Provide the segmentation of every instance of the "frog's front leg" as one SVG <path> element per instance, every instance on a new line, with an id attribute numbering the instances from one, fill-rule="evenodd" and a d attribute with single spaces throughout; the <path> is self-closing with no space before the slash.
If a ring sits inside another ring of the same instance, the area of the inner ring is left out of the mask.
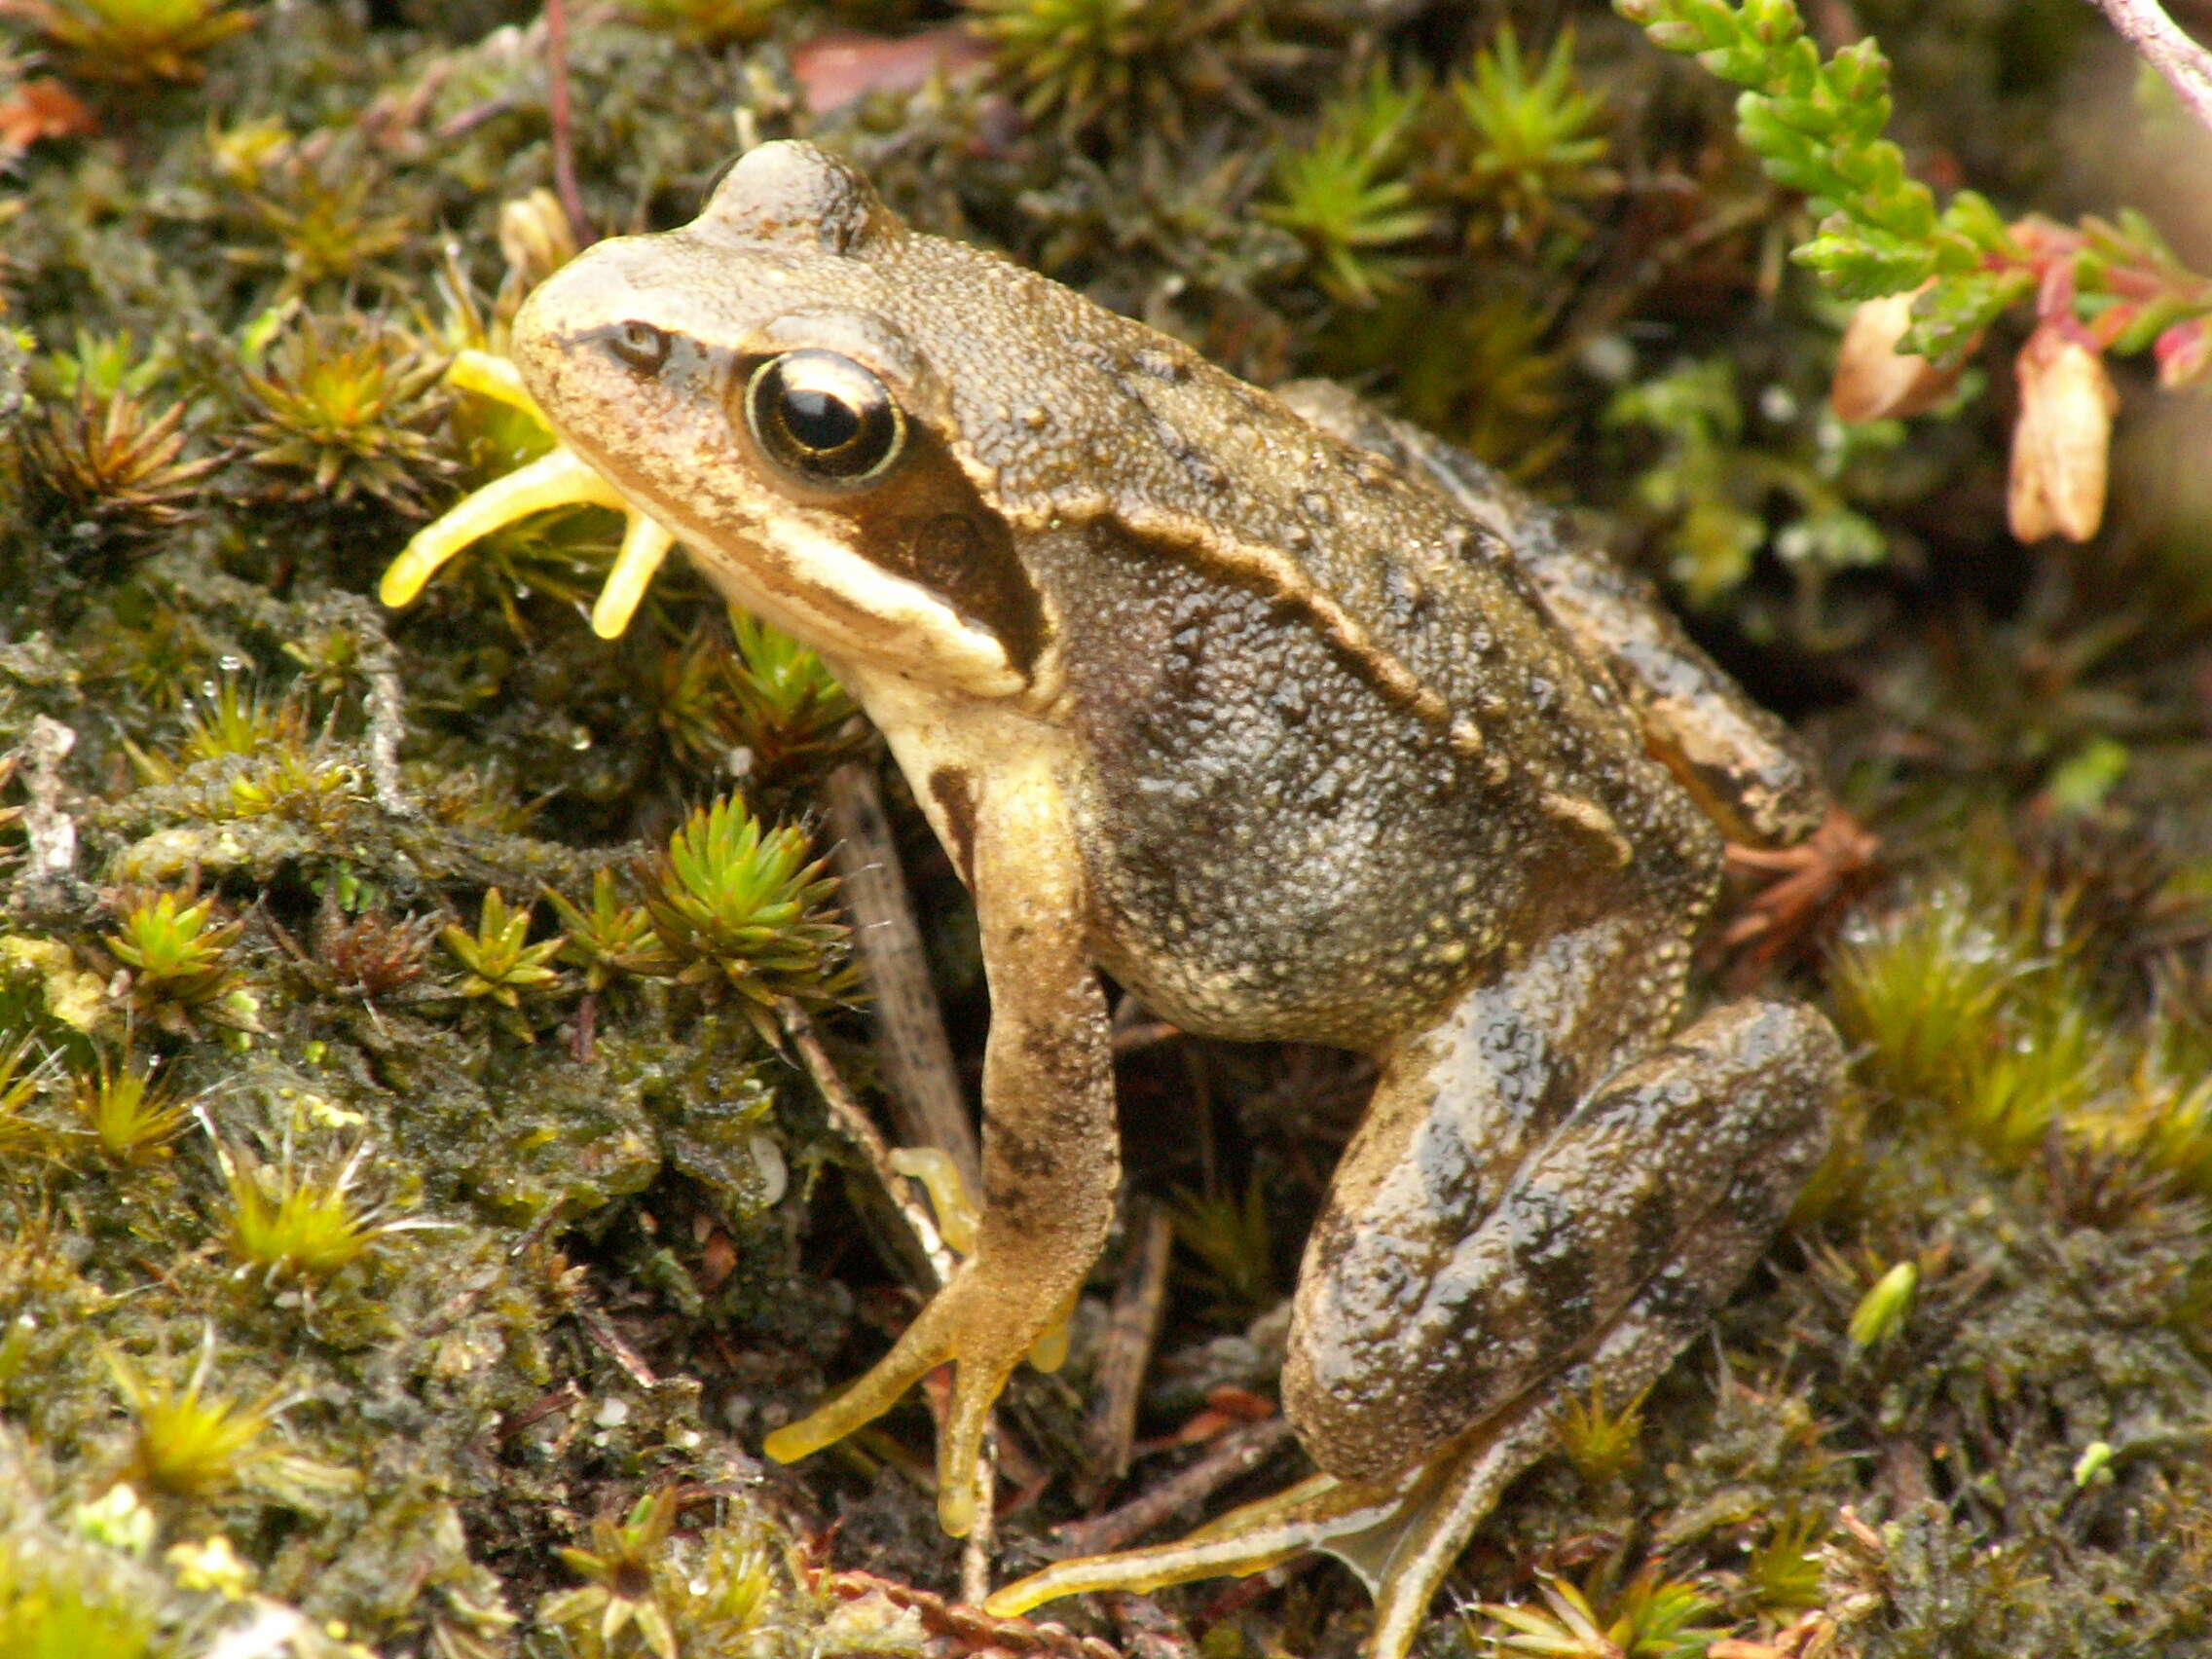
<path id="1" fill-rule="evenodd" d="M 1015 1612 L 1074 1591 L 1255 1570 L 1304 1549 L 1325 1549 L 1355 1567 L 1378 1598 L 1370 1654 L 1386 1659 L 1405 1653 L 1441 1577 L 1507 1482 L 1554 1441 L 1559 1411 L 1598 1387 L 1617 1406 L 1656 1376 L 1757 1257 L 1824 1145 L 1825 1108 L 1840 1075 L 1839 1044 L 1815 1011 L 1749 1001 L 1718 1010 L 1624 1066 L 1608 1061 L 1670 1014 L 1678 969 L 1645 930 L 1615 920 L 1548 943 L 1506 982 L 1473 993 L 1442 1027 L 1393 1051 L 1309 1245 L 1284 1382 L 1285 1405 L 1324 1475 L 1228 1517 L 1180 1543 L 1059 1566 L 994 1596 L 993 1611 Z"/>
<path id="2" fill-rule="evenodd" d="M 931 786 L 949 820 L 948 841 L 975 892 L 992 1014 L 984 1065 L 983 1206 L 976 1248 L 880 1363 L 838 1398 L 768 1438 L 767 1452 L 786 1462 L 822 1448 L 877 1417 L 928 1372 L 948 1360 L 954 1365 L 953 1397 L 939 1439 L 940 1516 L 947 1531 L 965 1536 L 975 1515 L 974 1472 L 989 1412 L 1014 1368 L 1069 1309 L 1108 1233 L 1120 1172 L 1109 1035 L 1103 993 L 1088 957 L 1082 866 L 1063 798 L 1050 766 L 993 769 L 988 793 L 978 793 L 973 772 L 944 768 L 931 774 Z"/>

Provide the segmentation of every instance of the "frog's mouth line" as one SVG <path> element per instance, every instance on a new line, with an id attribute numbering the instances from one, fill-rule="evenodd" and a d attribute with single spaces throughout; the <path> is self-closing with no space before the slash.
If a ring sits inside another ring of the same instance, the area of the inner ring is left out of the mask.
<path id="1" fill-rule="evenodd" d="M 623 495 L 578 449 L 559 441 L 546 455 L 477 489 L 417 534 L 385 572 L 378 589 L 381 600 L 395 608 L 413 603 L 439 570 L 475 542 L 532 514 L 566 505 L 600 505 L 623 514 L 626 528 L 617 558 L 591 610 L 591 627 L 602 638 L 613 640 L 625 631 L 679 535 Z M 1013 664 L 1002 640 L 960 617 L 928 590 L 866 560 L 847 553 L 851 579 L 808 584 L 833 595 L 873 592 L 876 605 L 848 603 L 819 617 L 831 633 L 869 632 L 838 623 L 837 609 L 874 623 L 874 632 L 904 638 L 923 633 L 946 646 L 944 670 L 978 695 L 1005 696 L 1030 688 L 1031 680 Z M 464 350 L 447 372 L 450 383 L 523 409 L 550 432 L 554 428 L 509 360 L 484 352 Z M 822 608 L 763 593 L 761 604 L 740 601 L 777 623 L 776 611 L 794 609 L 801 617 Z M 730 562 L 709 556 L 698 560 L 711 577 Z M 814 630 L 777 624 L 803 637 Z M 693 547 L 713 544 L 691 536 Z"/>

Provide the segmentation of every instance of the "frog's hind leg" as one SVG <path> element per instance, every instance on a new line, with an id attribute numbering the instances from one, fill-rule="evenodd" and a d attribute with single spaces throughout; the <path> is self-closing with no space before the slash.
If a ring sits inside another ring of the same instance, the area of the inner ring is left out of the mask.
<path id="1" fill-rule="evenodd" d="M 1359 1560 L 1326 1540 L 1316 1545 L 1352 1565 L 1376 1597 L 1375 1622 L 1366 1650 L 1373 1659 L 1399 1659 L 1409 1651 L 1437 1590 L 1466 1542 L 1515 1476 L 1555 1446 L 1562 1410 L 1597 1395 L 1610 1412 L 1622 1411 L 1666 1370 L 1747 1271 L 1785 1213 L 1806 1172 L 1806 1162 L 1788 1161 L 1776 1168 L 1746 1171 L 1731 1184 L 1720 1202 L 1731 1218 L 1718 1226 L 1715 1250 L 1670 1266 L 1645 1284 L 1590 1353 L 1532 1387 L 1432 1462 L 1419 1491 L 1393 1526 L 1355 1541 L 1367 1554 Z"/>
<path id="2" fill-rule="evenodd" d="M 1345 1480 L 1372 1481 L 1425 1457 L 1597 1345 L 1646 1285 L 1679 1258 L 1726 1254 L 1740 1275 L 1766 1240 L 1779 1212 L 1732 1210 L 1734 1183 L 1748 1170 L 1793 1193 L 1825 1145 L 1825 1109 L 1840 1072 L 1840 1045 L 1819 1013 L 1793 1005 L 1746 1001 L 1719 1009 L 1598 1085 L 1563 1113 L 1541 1112 L 1527 1125 L 1510 1167 L 1451 1167 L 1450 1153 L 1484 1143 L 1470 1128 L 1449 1138 L 1450 1106 L 1439 1100 L 1412 1139 L 1361 1133 L 1348 1151 L 1307 1250 L 1283 1379 L 1283 1403 L 1319 1464 Z M 1541 1070 L 1537 1046 L 1509 1031 L 1492 1068 Z"/>
<path id="3" fill-rule="evenodd" d="M 1615 975 L 1575 976 L 1589 991 L 1570 1012 L 1550 995 L 1567 988 L 1536 965 L 1519 986 L 1489 991 L 1461 1034 L 1477 1031 L 1484 1063 L 1451 1081 L 1482 1085 L 1470 1119 L 1456 1122 L 1453 1102 L 1386 1072 L 1374 1115 L 1347 1155 L 1306 1264 L 1284 1398 L 1308 1447 L 1330 1473 L 1230 1515 L 1180 1543 L 1060 1565 L 999 1593 L 992 1610 L 1014 1612 L 1081 1589 L 1153 1587 L 1193 1577 L 1255 1571 L 1310 1548 L 1349 1564 L 1376 1595 L 1372 1659 L 1404 1655 L 1451 1563 L 1509 1481 L 1554 1443 L 1560 1409 L 1598 1391 L 1616 1409 L 1657 1376 L 1755 1260 L 1818 1156 L 1841 1056 L 1831 1029 L 1812 1010 L 1747 1002 L 1717 1011 L 1576 1099 L 1571 1054 L 1642 1003 Z M 1428 1077 L 1468 1056 L 1449 1039 L 1417 1059 Z M 1420 1113 L 1393 1112 L 1392 1103 L 1426 1099 Z M 1583 940 L 1584 965 L 1606 958 Z M 1561 1077 L 1574 1091 L 1557 1104 Z"/>
<path id="4" fill-rule="evenodd" d="M 1591 1353 L 1523 1395 L 1399 1482 L 1369 1488 L 1319 1474 L 1265 1500 L 1248 1504 L 1174 1543 L 1063 1562 L 1002 1589 L 986 1603 L 990 1612 L 1014 1617 L 1062 1596 L 1110 1589 L 1144 1591 L 1209 1576 L 1250 1574 L 1312 1550 L 1330 1554 L 1352 1569 L 1376 1600 L 1366 1650 L 1371 1659 L 1404 1659 L 1441 1584 L 1469 1537 L 1512 1480 L 1555 1445 L 1560 1409 L 1600 1391 L 1609 1410 L 1620 1410 L 1666 1369 L 1738 1279 L 1788 1207 L 1802 1166 L 1742 1173 L 1724 1198 L 1736 1246 L 1673 1264 L 1646 1284 Z"/>

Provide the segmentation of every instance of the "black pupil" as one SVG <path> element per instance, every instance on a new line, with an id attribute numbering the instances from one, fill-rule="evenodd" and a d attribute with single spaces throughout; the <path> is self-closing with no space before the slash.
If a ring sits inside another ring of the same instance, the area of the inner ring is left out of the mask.
<path id="1" fill-rule="evenodd" d="M 786 428 L 800 447 L 821 454 L 833 453 L 853 441 L 860 433 L 863 420 L 849 404 L 830 391 L 804 387 L 786 388 L 780 410 Z"/>
<path id="2" fill-rule="evenodd" d="M 753 434 L 770 458 L 807 482 L 830 487 L 864 484 L 879 475 L 898 456 L 903 443 L 903 421 L 884 382 L 863 365 L 834 351 L 811 349 L 791 351 L 756 368 L 747 387 L 745 413 Z"/>

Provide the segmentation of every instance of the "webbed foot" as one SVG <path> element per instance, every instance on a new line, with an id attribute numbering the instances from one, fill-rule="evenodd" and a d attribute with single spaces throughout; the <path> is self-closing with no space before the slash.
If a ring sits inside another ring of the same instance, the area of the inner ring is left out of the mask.
<path id="1" fill-rule="evenodd" d="M 1625 1306 L 1595 1331 L 1577 1332 L 1580 1349 L 1519 1372 L 1531 1377 L 1463 1433 L 1440 1444 L 1403 1474 L 1372 1484 L 1322 1475 L 1236 1511 L 1180 1542 L 1059 1564 L 997 1592 L 985 1604 L 993 1613 L 1017 1614 L 1061 1595 L 1102 1589 L 1147 1590 L 1198 1577 L 1256 1572 L 1310 1549 L 1331 1554 L 1350 1567 L 1375 1596 L 1375 1622 L 1365 1649 L 1369 1659 L 1404 1659 L 1446 1573 L 1511 1479 L 1554 1445 L 1564 1407 L 1599 1394 L 1616 1412 L 1664 1371 L 1761 1251 L 1823 1145 L 1820 1083 L 1836 1070 L 1835 1042 L 1818 1016 L 1802 1011 L 1746 1004 L 1720 1011 L 1683 1035 L 1673 1050 L 1616 1076 L 1564 1129 L 1549 1158 L 1530 1160 L 1521 1190 L 1541 1197 L 1550 1165 L 1569 1166 L 1592 1126 L 1610 1126 L 1610 1146 L 1652 1114 L 1695 1127 L 1701 1094 L 1679 1086 L 1685 1072 L 1723 1087 L 1736 1107 L 1738 1134 L 1758 1125 L 1704 1200 L 1681 1211 L 1676 1236 L 1694 1232 L 1696 1244 L 1633 1274 Z M 1650 1159 L 1602 1161 L 1606 1196 L 1634 1198 Z M 1481 1378 L 1465 1366 L 1456 1379 L 1469 1398 Z M 1635 1212 L 1626 1202 L 1586 1206 L 1583 1213 Z M 1516 1278 L 1490 1301 L 1508 1301 L 1523 1288 Z M 1301 1432 L 1315 1437 L 1309 1394 Z M 1519 1201 L 1509 1194 L 1500 1208 L 1510 1218 Z M 1322 1414 L 1320 1445 L 1335 1423 Z"/>
<path id="2" fill-rule="evenodd" d="M 1147 1591 L 1198 1578 L 1255 1573 L 1312 1550 L 1329 1554 L 1352 1569 L 1375 1598 L 1375 1622 L 1366 1649 L 1372 1659 L 1403 1659 L 1433 1598 L 1465 1540 L 1512 1477 L 1543 1452 L 1553 1436 L 1549 1390 L 1542 1397 L 1510 1409 L 1467 1439 L 1393 1484 L 1369 1487 L 1319 1474 L 1270 1497 L 1235 1510 L 1177 1542 L 1063 1562 L 997 1591 L 984 1604 L 993 1615 L 1015 1616 L 1061 1596 L 1109 1589 Z"/>
<path id="3" fill-rule="evenodd" d="M 928 1373 L 946 1362 L 954 1366 L 951 1398 L 939 1439 L 939 1515 L 944 1530 L 957 1537 L 973 1530 L 978 1504 L 988 1496 L 978 1491 L 977 1473 L 990 1412 L 1016 1364 L 1052 1345 L 1049 1339 L 1065 1324 L 1069 1298 L 1055 1293 L 1047 1299 L 1019 1275 L 992 1272 L 987 1255 L 964 1263 L 883 1359 L 846 1390 L 805 1418 L 771 1433 L 763 1445 L 768 1455 L 782 1462 L 794 1461 L 831 1444 L 882 1415 Z"/>

